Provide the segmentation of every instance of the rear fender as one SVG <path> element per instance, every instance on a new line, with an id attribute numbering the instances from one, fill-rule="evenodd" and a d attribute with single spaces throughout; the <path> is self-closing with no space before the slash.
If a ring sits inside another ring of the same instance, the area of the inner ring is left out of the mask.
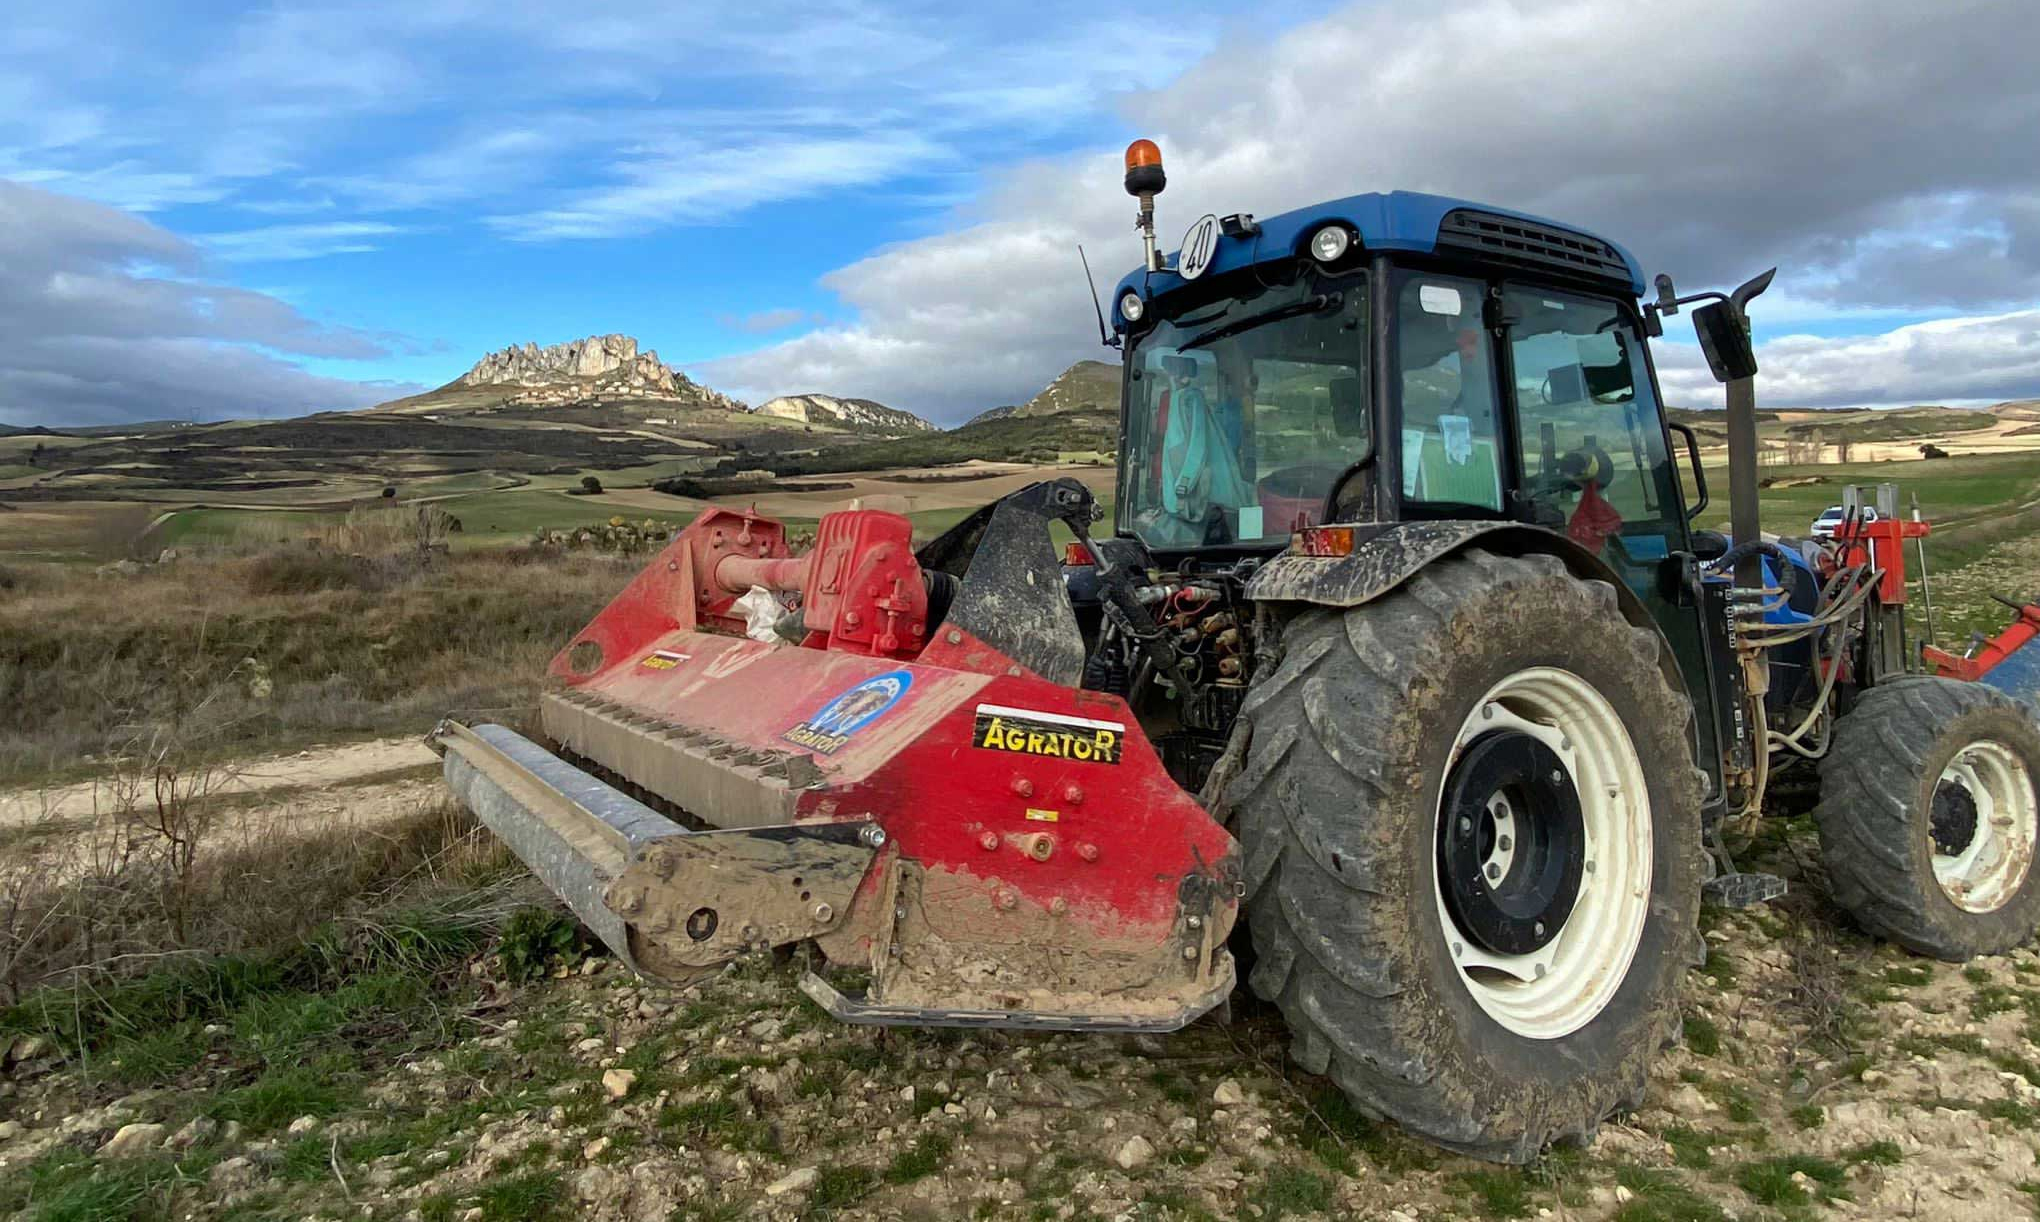
<path id="1" fill-rule="evenodd" d="M 1647 607 L 1609 565 L 1559 532 L 1527 524 L 1471 520 L 1440 520 L 1382 524 L 1355 524 L 1355 549 L 1343 557 L 1319 557 L 1285 554 L 1263 566 L 1247 584 L 1246 597 L 1260 604 L 1299 604 L 1341 608 L 1363 605 L 1397 588 L 1423 567 L 1475 545 L 1506 555 L 1545 554 L 1559 558 L 1576 578 L 1604 581 L 1614 589 L 1622 614 L 1632 625 L 1649 628 L 1660 636 L 1659 667 L 1675 690 L 1692 698 L 1670 645 Z"/>

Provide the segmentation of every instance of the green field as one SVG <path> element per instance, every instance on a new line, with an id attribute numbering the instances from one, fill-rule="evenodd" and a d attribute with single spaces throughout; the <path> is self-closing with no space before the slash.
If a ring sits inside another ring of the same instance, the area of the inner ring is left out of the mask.
<path id="1" fill-rule="evenodd" d="M 1774 482 L 1761 493 L 1763 529 L 1777 534 L 1804 535 L 1819 512 L 1842 501 L 1842 488 L 1852 483 L 1869 490 L 1882 481 L 1899 484 L 1900 509 L 1909 514 L 1913 494 L 1918 496 L 1922 515 L 1946 530 L 2005 513 L 2040 498 L 2040 453 L 2032 454 L 1983 455 L 1930 460 L 1809 466 L 1768 466 L 1760 468 L 1760 479 Z M 1705 525 L 1725 529 L 1728 522 L 1728 480 L 1725 466 L 1705 469 L 1712 501 L 1699 520 Z M 1815 483 L 1796 483 L 1804 479 L 1819 480 Z"/>

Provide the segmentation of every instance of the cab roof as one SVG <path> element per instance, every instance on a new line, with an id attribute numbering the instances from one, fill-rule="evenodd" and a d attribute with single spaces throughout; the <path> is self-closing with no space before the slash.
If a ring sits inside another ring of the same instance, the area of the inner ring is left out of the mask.
<path id="1" fill-rule="evenodd" d="M 1362 249 L 1370 251 L 1451 252 L 1502 263 L 1560 272 L 1625 288 L 1632 297 L 1644 292 L 1643 271 L 1626 249 L 1610 241 L 1555 221 L 1462 199 L 1399 191 L 1356 195 L 1305 207 L 1257 221 L 1258 233 L 1239 237 L 1221 236 L 1206 276 L 1219 275 L 1255 264 L 1291 259 L 1302 252 L 1311 235 L 1328 223 L 1343 223 L 1354 232 Z M 1173 271 L 1148 272 L 1138 268 L 1123 278 L 1112 294 L 1112 321 L 1117 332 L 1128 329 L 1117 303 L 1130 290 L 1151 301 L 1189 284 Z"/>

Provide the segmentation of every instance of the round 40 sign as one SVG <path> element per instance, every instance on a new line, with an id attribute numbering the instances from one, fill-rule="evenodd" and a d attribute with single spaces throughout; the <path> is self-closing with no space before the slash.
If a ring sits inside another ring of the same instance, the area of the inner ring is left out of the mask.
<path id="1" fill-rule="evenodd" d="M 1208 269 L 1216 252 L 1220 229 L 1218 218 L 1212 214 L 1205 214 L 1190 227 L 1182 240 L 1176 273 L 1185 280 L 1196 280 Z"/>

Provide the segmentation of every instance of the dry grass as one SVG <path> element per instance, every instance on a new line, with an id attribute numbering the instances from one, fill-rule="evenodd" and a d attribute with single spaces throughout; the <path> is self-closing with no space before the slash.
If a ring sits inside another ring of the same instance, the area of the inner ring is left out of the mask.
<path id="1" fill-rule="evenodd" d="M 16 784 L 95 771 L 172 725 L 188 754 L 210 757 L 357 735 L 422 732 L 447 712 L 482 713 L 515 721 L 531 706 L 545 661 L 634 575 L 637 565 L 599 556 L 495 552 L 451 555 L 420 548 L 398 521 L 390 527 L 405 544 L 393 552 L 343 552 L 302 542 L 256 555 L 190 558 L 119 578 L 47 565 L 0 595 L 0 783 Z M 358 542 L 380 526 L 362 524 Z"/>
<path id="2" fill-rule="evenodd" d="M 349 907 L 425 873 L 473 877 L 508 865 L 500 843 L 482 833 L 466 811 L 440 796 L 391 817 L 344 817 L 309 827 L 280 806 L 253 807 L 220 789 L 230 774 L 170 740 L 159 739 L 130 751 L 100 810 L 87 817 L 14 827 L 0 847 L 0 999 L 11 1003 L 35 988 L 98 977 L 130 975 L 179 957 L 239 953 L 288 945 Z"/>

